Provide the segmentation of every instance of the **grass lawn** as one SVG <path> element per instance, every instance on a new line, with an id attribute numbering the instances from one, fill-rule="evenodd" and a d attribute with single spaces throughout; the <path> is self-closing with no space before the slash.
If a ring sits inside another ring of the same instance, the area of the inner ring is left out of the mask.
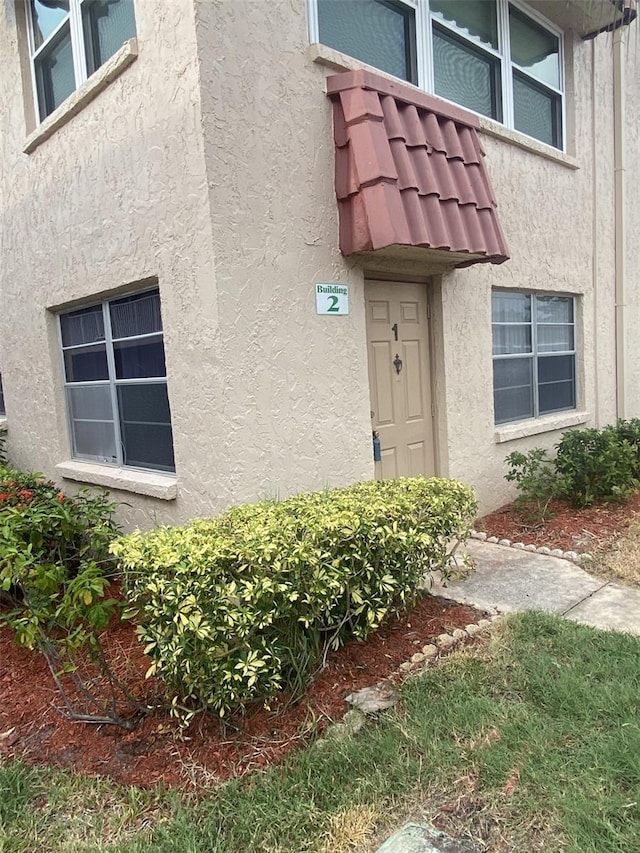
<path id="1" fill-rule="evenodd" d="M 372 850 L 406 818 L 435 819 L 446 831 L 482 840 L 489 851 L 570 851 L 574 853 L 621 853 L 639 849 L 640 827 L 640 640 L 625 635 L 607 634 L 539 613 L 510 617 L 487 645 L 458 653 L 404 685 L 401 704 L 351 739 L 332 738 L 298 753 L 282 767 L 200 792 L 199 798 L 175 792 L 139 791 L 53 771 L 0 763 L 0 853 L 108 851 L 123 853 L 180 853 L 324 851 L 334 853 Z"/>

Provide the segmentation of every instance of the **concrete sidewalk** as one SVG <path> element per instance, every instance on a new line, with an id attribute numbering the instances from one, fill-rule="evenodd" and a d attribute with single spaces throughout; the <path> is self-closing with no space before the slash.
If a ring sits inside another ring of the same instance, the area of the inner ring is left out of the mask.
<path id="1" fill-rule="evenodd" d="M 640 589 L 608 581 L 593 576 L 568 560 L 471 539 L 463 548 L 470 555 L 477 570 L 466 580 L 444 585 L 436 580 L 430 592 L 458 601 L 501 612 L 535 609 L 557 613 L 575 621 L 601 628 L 622 631 L 640 635 Z"/>

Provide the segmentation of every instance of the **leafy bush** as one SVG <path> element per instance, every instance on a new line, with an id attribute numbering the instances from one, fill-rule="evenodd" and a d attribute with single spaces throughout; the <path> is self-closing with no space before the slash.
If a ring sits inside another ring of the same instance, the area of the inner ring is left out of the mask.
<path id="1" fill-rule="evenodd" d="M 162 677 L 171 691 L 173 712 L 186 720 L 199 709 L 210 709 L 223 716 L 256 700 L 266 701 L 283 689 L 300 689 L 329 648 L 337 648 L 350 637 L 364 638 L 390 615 L 414 601 L 419 583 L 427 570 L 447 567 L 447 543 L 454 537 L 466 538 L 476 505 L 470 489 L 454 481 L 419 478 L 366 483 L 347 488 L 296 496 L 283 502 L 266 502 L 234 508 L 218 518 L 121 537 L 111 547 L 123 572 L 125 589 L 139 623 L 138 632 L 153 663 L 148 673 Z"/>
<path id="2" fill-rule="evenodd" d="M 618 437 L 621 441 L 626 441 L 635 449 L 637 458 L 636 461 L 636 473 L 640 472 L 640 418 L 635 418 L 629 420 L 619 419 L 616 424 L 616 430 Z"/>
<path id="3" fill-rule="evenodd" d="M 33 475 L 0 468 L 0 599 L 4 606 L 0 613 L 0 623 L 11 627 L 19 644 L 44 653 L 70 713 L 74 716 L 72 702 L 63 685 L 62 672 L 71 675 L 78 672 L 78 663 L 86 652 L 107 679 L 110 692 L 115 683 L 102 654 L 99 635 L 120 606 L 118 600 L 106 597 L 115 564 L 109 553 L 109 544 L 118 532 L 112 520 L 113 506 L 104 494 L 68 497 L 52 482 Z M 86 682 L 77 676 L 74 685 L 100 717 L 114 721 L 113 694 L 106 702 L 88 693 Z"/>
<path id="4" fill-rule="evenodd" d="M 594 429 L 572 430 L 566 431 L 557 447 L 556 468 L 563 478 L 563 494 L 572 502 L 579 506 L 586 506 L 598 501 L 622 499 L 637 489 L 640 484 L 638 480 L 638 451 L 624 438 L 616 427 L 608 426 L 600 430 Z"/>
<path id="5" fill-rule="evenodd" d="M 509 469 L 505 477 L 507 481 L 516 483 L 518 494 L 515 503 L 516 509 L 522 513 L 527 519 L 535 523 L 543 523 L 548 514 L 550 501 L 563 494 L 565 482 L 556 469 L 555 461 L 543 448 L 535 448 L 525 453 L 514 451 L 506 457 L 506 461 L 509 465 Z"/>

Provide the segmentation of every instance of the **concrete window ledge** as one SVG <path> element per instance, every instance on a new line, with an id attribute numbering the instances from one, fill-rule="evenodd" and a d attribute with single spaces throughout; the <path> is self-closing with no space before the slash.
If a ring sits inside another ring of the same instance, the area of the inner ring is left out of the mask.
<path id="1" fill-rule="evenodd" d="M 120 49 L 83 83 L 28 136 L 23 149 L 26 154 L 31 153 L 62 126 L 67 123 L 123 72 L 138 57 L 138 46 L 137 39 L 133 38 L 125 42 Z"/>
<path id="2" fill-rule="evenodd" d="M 57 474 L 64 479 L 101 486 L 108 489 L 125 491 L 145 495 L 163 500 L 174 500 L 177 496 L 177 481 L 174 475 L 158 473 L 84 462 L 76 460 L 70 460 L 56 465 Z"/>
<path id="3" fill-rule="evenodd" d="M 495 443 L 502 443 L 533 435 L 564 429 L 584 424 L 590 420 L 590 414 L 584 411 L 553 414 L 538 418 L 521 421 L 499 427 L 495 432 Z"/>

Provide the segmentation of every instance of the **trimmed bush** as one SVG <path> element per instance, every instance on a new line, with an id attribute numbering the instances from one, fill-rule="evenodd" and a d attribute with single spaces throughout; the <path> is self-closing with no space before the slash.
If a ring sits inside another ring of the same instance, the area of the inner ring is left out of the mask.
<path id="1" fill-rule="evenodd" d="M 416 598 L 418 585 L 427 570 L 447 567 L 447 542 L 467 537 L 476 507 L 472 492 L 457 481 L 418 478 L 365 483 L 346 488 L 300 495 L 281 502 L 267 502 L 237 507 L 214 519 L 195 521 L 185 526 L 133 533 L 114 542 L 110 550 L 117 556 L 139 635 L 152 662 L 149 673 L 163 678 L 171 692 L 173 712 L 185 720 L 198 710 L 208 709 L 222 716 L 258 700 L 267 701 L 283 689 L 300 690 L 329 648 L 336 648 L 352 637 L 363 639 L 392 614 L 406 607 Z"/>
<path id="2" fill-rule="evenodd" d="M 556 470 L 562 478 L 564 496 L 578 506 L 586 506 L 598 501 L 619 500 L 634 492 L 638 487 L 638 449 L 630 444 L 619 427 L 607 426 L 600 430 L 594 429 L 572 430 L 565 432 L 557 447 Z"/>

